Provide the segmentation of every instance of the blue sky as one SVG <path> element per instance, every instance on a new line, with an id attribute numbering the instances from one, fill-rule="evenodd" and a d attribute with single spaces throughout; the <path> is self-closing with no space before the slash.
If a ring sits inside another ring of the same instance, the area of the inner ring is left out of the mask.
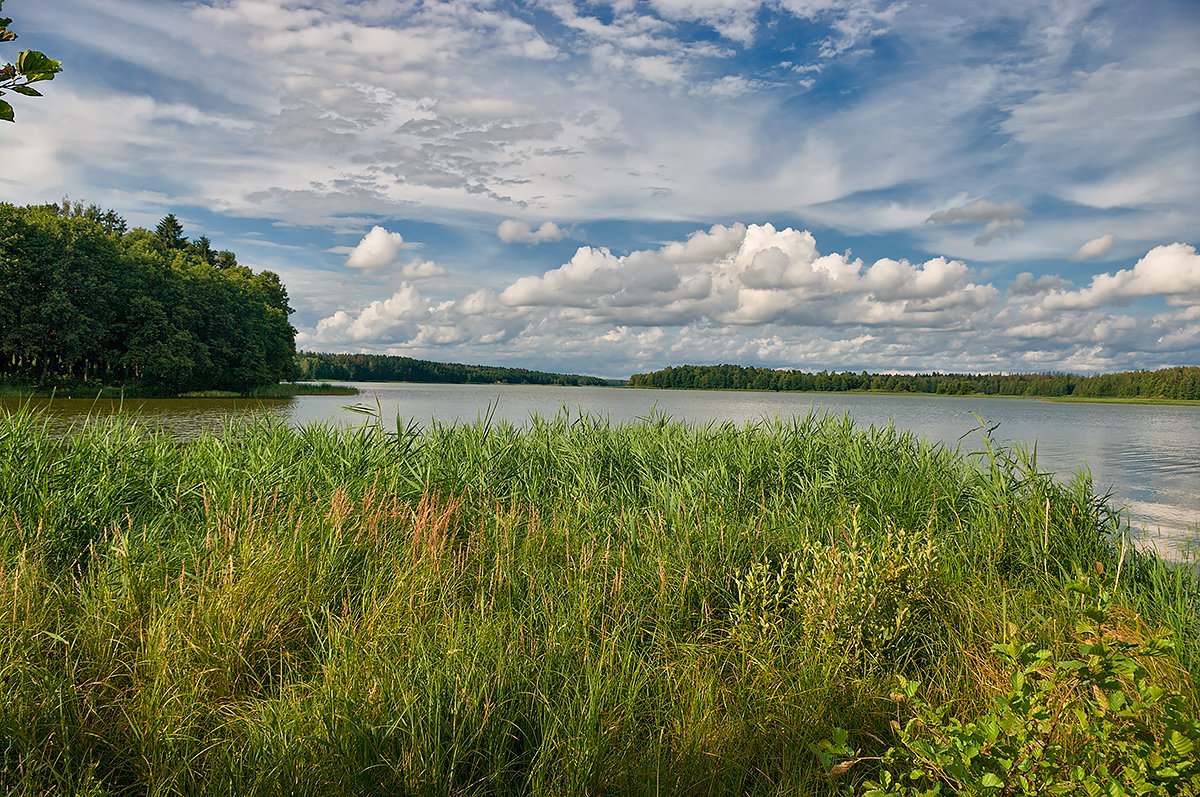
<path id="1" fill-rule="evenodd" d="M 7 0 L 4 9 L 22 38 L 0 55 L 10 61 L 23 46 L 43 50 L 66 66 L 40 99 L 14 97 L 17 123 L 0 128 L 0 200 L 21 204 L 70 198 L 117 209 L 133 224 L 152 227 L 168 211 L 249 266 L 277 271 L 290 289 L 300 347 L 328 351 L 363 351 L 624 377 L 674 364 L 731 362 L 778 367 L 888 371 L 1106 371 L 1200 363 L 1200 6 L 1194 0 L 933 2 L 866 0 L 649 0 L 524 2 Z"/>

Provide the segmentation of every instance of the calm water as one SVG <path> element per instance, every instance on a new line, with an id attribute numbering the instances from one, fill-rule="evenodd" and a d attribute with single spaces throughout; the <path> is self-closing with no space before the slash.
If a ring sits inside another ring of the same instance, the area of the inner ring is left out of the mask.
<path id="1" fill-rule="evenodd" d="M 562 411 L 598 415 L 620 423 L 659 412 L 684 421 L 704 424 L 714 421 L 750 422 L 817 412 L 847 413 L 861 425 L 894 425 L 929 440 L 955 447 L 963 436 L 979 425 L 976 413 L 996 428 L 995 438 L 1036 446 L 1039 467 L 1065 476 L 1089 467 L 1097 491 L 1112 490 L 1114 505 L 1128 509 L 1132 525 L 1165 553 L 1176 553 L 1183 544 L 1200 541 L 1200 407 L 1053 403 L 1022 399 L 736 392 L 489 385 L 427 385 L 392 383 L 358 383 L 362 394 L 356 397 L 313 396 L 267 401 L 207 399 L 137 400 L 125 402 L 125 410 L 135 409 L 147 422 L 183 437 L 218 430 L 229 420 L 266 413 L 292 424 L 327 423 L 358 425 L 368 419 L 345 408 L 351 404 L 367 404 L 389 423 L 396 418 L 426 426 L 434 420 L 471 422 L 488 415 L 522 425 L 533 415 L 553 416 Z M 49 408 L 56 428 L 64 432 L 92 412 L 107 413 L 117 410 L 117 403 L 56 399 Z M 961 440 L 963 448 L 978 448 L 978 433 Z M 4 399 L 0 405 L 11 409 L 21 403 Z"/>

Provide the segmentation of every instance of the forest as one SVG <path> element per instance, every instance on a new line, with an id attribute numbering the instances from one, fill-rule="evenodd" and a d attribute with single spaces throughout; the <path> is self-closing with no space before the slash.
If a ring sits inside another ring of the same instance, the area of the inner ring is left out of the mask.
<path id="1" fill-rule="evenodd" d="M 571 374 L 550 373 L 517 368 L 435 362 L 400 356 L 364 354 L 334 354 L 310 352 L 301 352 L 297 358 L 297 379 L 309 381 L 332 380 L 365 381 L 392 381 L 434 383 L 489 383 L 588 386 L 602 386 L 613 383 L 597 377 Z"/>
<path id="2" fill-rule="evenodd" d="M 1200 400 L 1200 367 L 1193 366 L 1086 376 L 1058 373 L 1034 374 L 878 374 L 822 371 L 818 373 L 727 365 L 709 366 L 684 365 L 632 376 L 628 382 L 632 387 L 833 392 L 855 391 L 904 392 L 927 394 L 1061 397 L 1186 400 Z"/>
<path id="3" fill-rule="evenodd" d="M 131 229 L 116 211 L 66 200 L 59 204 L 20 207 L 0 202 L 0 384 L 43 388 L 72 385 L 132 387 L 153 394 L 170 395 L 199 390 L 245 391 L 292 377 L 295 361 L 295 336 L 287 292 L 276 273 L 254 271 L 238 263 L 234 252 L 216 249 L 205 235 L 189 241 L 174 214 L 164 217 L 155 230 Z"/>

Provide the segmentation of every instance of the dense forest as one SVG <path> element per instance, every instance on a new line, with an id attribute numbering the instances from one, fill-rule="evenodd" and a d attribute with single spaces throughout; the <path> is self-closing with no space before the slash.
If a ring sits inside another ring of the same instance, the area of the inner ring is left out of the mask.
<path id="1" fill-rule="evenodd" d="M 935 373 L 916 375 L 821 372 L 817 373 L 729 365 L 701 366 L 685 365 L 632 376 L 628 382 L 633 387 L 837 392 L 846 391 L 873 391 L 957 395 L 978 394 L 1004 396 L 1020 396 L 1200 400 L 1200 367 L 1193 366 L 1088 376 L 1057 373 L 1045 374 L 947 374 Z"/>
<path id="2" fill-rule="evenodd" d="M 127 229 L 126 221 L 115 211 L 65 200 L 60 204 L 21 207 L 0 203 L 0 382 L 41 387 L 78 384 L 132 387 L 168 395 L 193 390 L 246 390 L 292 377 L 296 347 L 286 289 L 272 271 L 255 272 L 239 264 L 233 251 L 217 251 L 205 235 L 189 241 L 174 214 L 164 217 L 155 230 Z"/>
<path id="3" fill-rule="evenodd" d="M 585 386 L 603 386 L 612 382 L 590 376 L 551 373 L 514 368 L 434 362 L 399 356 L 363 354 L 334 354 L 303 352 L 297 356 L 297 378 L 303 380 L 394 381 L 436 383 L 495 383 Z"/>

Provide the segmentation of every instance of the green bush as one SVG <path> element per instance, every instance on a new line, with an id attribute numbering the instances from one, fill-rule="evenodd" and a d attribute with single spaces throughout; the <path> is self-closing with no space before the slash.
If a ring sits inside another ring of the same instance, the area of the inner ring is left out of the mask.
<path id="1" fill-rule="evenodd" d="M 894 723 L 899 743 L 880 757 L 878 779 L 865 782 L 858 791 L 865 797 L 922 797 L 945 794 L 990 795 L 1194 795 L 1200 793 L 1200 721 L 1190 714 L 1184 698 L 1157 685 L 1139 659 L 1169 656 L 1175 645 L 1169 635 L 1157 635 L 1140 644 L 1128 639 L 1114 624 L 1110 593 L 1102 592 L 1095 582 L 1084 579 L 1069 586 L 1086 601 L 1075 627 L 1078 656 L 1063 658 L 1031 642 L 994 645 L 994 651 L 1011 671 L 1009 692 L 995 699 L 994 711 L 965 723 L 921 698 L 918 683 L 898 676 L 900 690 L 894 698 L 911 706 L 913 715 L 904 728 Z M 843 775 L 857 763 L 872 759 L 855 754 L 848 745 L 848 733 L 839 729 L 832 738 L 817 745 L 814 750 L 834 775 Z"/>
<path id="2" fill-rule="evenodd" d="M 754 562 L 735 582 L 738 602 L 734 608 L 734 626 L 740 636 L 755 637 L 785 628 L 800 629 L 806 643 L 828 650 L 842 650 L 849 661 L 875 660 L 893 650 L 901 641 L 913 637 L 934 598 L 940 562 L 938 546 L 926 529 L 915 531 L 890 526 L 875 540 L 861 528 L 855 516 L 848 527 L 822 541 L 811 537 L 799 540 L 794 551 L 773 566 L 764 561 Z"/>

